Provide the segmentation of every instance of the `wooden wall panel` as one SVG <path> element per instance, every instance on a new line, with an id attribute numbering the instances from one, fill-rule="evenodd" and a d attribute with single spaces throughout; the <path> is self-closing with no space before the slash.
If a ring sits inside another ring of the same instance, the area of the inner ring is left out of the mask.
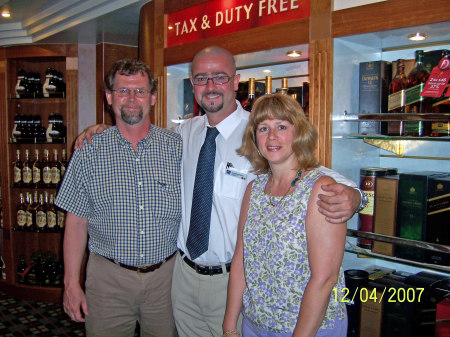
<path id="1" fill-rule="evenodd" d="M 450 21 L 450 0 L 435 0 L 431 1 L 427 0 L 389 0 L 387 1 L 332 12 L 332 31 L 333 37 L 366 33 L 432 23 Z"/>

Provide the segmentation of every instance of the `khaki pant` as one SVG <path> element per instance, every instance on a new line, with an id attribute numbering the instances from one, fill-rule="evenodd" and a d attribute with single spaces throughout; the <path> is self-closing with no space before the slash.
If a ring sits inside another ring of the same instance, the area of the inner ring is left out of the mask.
<path id="1" fill-rule="evenodd" d="M 172 304 L 178 333 L 180 337 L 221 337 L 223 333 L 222 330 L 222 325 L 226 307 L 227 288 L 229 275 L 228 273 L 215 275 L 211 276 L 198 274 L 181 259 L 180 253 L 177 253 L 172 284 Z M 241 317 L 238 328 L 240 330 Z"/>
<path id="2" fill-rule="evenodd" d="M 155 271 L 146 273 L 138 273 L 121 267 L 96 254 L 91 253 L 89 259 L 87 268 L 86 293 L 89 314 L 86 318 L 86 328 L 87 336 L 122 337 L 133 336 L 137 320 L 141 326 L 140 336 L 157 337 L 173 337 L 177 336 L 172 313 L 171 298 L 171 283 L 175 258 L 172 258 Z"/>

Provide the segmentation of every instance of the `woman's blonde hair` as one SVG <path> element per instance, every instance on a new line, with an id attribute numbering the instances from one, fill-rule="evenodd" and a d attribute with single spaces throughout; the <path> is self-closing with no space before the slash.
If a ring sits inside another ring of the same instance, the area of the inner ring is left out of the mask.
<path id="1" fill-rule="evenodd" d="M 318 163 L 314 155 L 314 151 L 317 143 L 318 137 L 316 129 L 307 119 L 299 103 L 289 95 L 279 94 L 272 94 L 262 96 L 257 99 L 250 114 L 249 121 L 245 130 L 241 147 L 237 150 L 238 154 L 245 156 L 253 166 L 253 171 L 257 174 L 262 174 L 267 173 L 270 169 L 269 163 L 260 153 L 257 146 L 256 137 L 256 131 L 259 124 L 267 119 L 275 119 L 284 120 L 294 125 L 296 132 L 292 147 L 298 161 L 297 170 L 317 167 Z"/>

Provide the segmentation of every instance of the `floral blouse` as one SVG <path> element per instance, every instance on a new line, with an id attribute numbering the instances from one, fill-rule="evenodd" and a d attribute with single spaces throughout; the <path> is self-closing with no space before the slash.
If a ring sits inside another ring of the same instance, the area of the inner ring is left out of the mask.
<path id="1" fill-rule="evenodd" d="M 314 184 L 323 174 L 316 169 L 314 169 L 301 179 L 294 192 L 286 197 L 271 197 L 277 203 L 274 207 L 269 204 L 269 196 L 263 192 L 268 179 L 268 174 L 259 175 L 253 183 L 247 220 L 243 231 L 245 276 L 247 285 L 244 292 L 243 301 L 244 312 L 247 318 L 260 329 L 282 333 L 293 332 L 297 321 L 303 294 L 311 275 L 308 259 L 305 225 L 308 201 Z M 341 267 L 337 284 L 331 294 L 326 314 L 320 328 L 325 329 L 332 329 L 336 318 L 340 320 L 345 320 L 345 306 L 342 302 L 343 289 L 345 286 L 343 272 Z"/>

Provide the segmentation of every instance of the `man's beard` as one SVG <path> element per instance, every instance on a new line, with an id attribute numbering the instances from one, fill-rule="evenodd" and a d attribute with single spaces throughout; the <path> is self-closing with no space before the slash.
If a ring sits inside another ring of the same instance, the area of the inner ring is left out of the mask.
<path id="1" fill-rule="evenodd" d="M 206 113 L 207 112 L 213 113 L 219 111 L 223 108 L 223 94 L 218 92 L 212 91 L 210 92 L 208 92 L 203 95 L 202 94 L 202 99 L 200 105 Z M 220 104 L 216 105 L 207 104 L 203 102 L 203 97 L 204 97 L 211 94 L 218 95 L 222 97 L 222 101 Z"/>
<path id="2" fill-rule="evenodd" d="M 133 115 L 128 112 L 125 106 L 122 106 L 120 110 L 121 112 L 121 117 L 124 122 L 130 125 L 133 125 L 138 123 L 142 120 L 143 116 L 143 111 L 142 107 L 139 107 L 139 110 L 137 115 L 134 113 Z"/>

